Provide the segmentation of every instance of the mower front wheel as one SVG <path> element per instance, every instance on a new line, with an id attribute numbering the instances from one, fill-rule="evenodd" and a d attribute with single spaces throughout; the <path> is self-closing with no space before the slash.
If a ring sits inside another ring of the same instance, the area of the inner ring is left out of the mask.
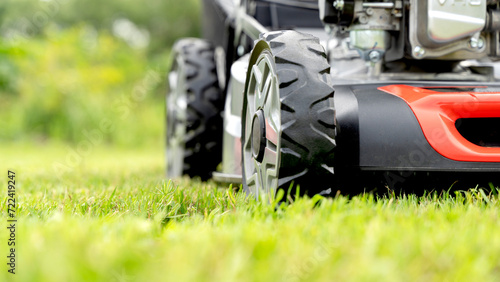
<path id="1" fill-rule="evenodd" d="M 300 185 L 301 192 L 314 194 L 329 190 L 333 183 L 333 163 L 335 144 L 335 114 L 333 102 L 334 91 L 329 73 L 330 68 L 323 48 L 316 37 L 293 31 L 280 31 L 263 34 L 255 46 L 251 56 L 245 88 L 242 119 L 242 150 L 243 184 L 245 189 L 256 196 L 263 194 L 272 198 L 280 187 L 286 191 L 293 186 Z"/>

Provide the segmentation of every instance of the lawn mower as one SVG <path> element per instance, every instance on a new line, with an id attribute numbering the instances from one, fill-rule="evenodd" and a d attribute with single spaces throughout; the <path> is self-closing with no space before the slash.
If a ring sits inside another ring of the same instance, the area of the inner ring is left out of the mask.
<path id="1" fill-rule="evenodd" d="M 204 38 L 187 38 L 178 40 L 173 48 L 166 100 L 166 140 L 167 176 L 171 178 L 185 175 L 224 182 L 241 183 L 246 191 L 256 196 L 274 196 L 277 190 L 297 187 L 311 195 L 320 194 L 350 193 L 371 187 L 379 188 L 444 189 L 459 185 L 498 185 L 500 173 L 500 88 L 496 60 L 500 59 L 500 1 L 480 0 L 318 0 L 204 0 L 203 5 Z"/>

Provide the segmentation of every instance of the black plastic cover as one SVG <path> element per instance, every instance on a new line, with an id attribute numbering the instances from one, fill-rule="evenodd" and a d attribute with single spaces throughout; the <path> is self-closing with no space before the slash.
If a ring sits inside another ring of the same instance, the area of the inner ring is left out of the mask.
<path id="1" fill-rule="evenodd" d="M 427 141 L 420 126 L 413 112 L 406 102 L 400 98 L 377 89 L 386 84 L 367 84 L 363 85 L 335 86 L 335 105 L 338 130 L 337 137 L 337 146 L 338 150 L 336 162 L 337 166 L 350 167 L 356 167 L 362 170 L 385 171 L 453 171 L 500 172 L 500 163 L 492 162 L 462 162 L 449 159 L 436 152 Z"/>

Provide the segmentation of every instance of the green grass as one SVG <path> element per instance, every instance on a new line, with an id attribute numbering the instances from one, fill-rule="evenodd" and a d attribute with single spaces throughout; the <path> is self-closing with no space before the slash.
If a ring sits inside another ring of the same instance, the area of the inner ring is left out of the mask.
<path id="1" fill-rule="evenodd" d="M 350 199 L 341 196 L 331 199 L 316 197 L 299 199 L 289 205 L 275 209 L 272 205 L 245 198 L 244 194 L 219 184 L 183 179 L 172 182 L 163 180 L 163 155 L 161 148 L 137 149 L 95 148 L 70 170 L 60 174 L 54 171 L 53 164 L 63 162 L 72 150 L 60 144 L 39 146 L 3 144 L 0 148 L 2 159 L 0 168 L 7 182 L 6 169 L 16 170 L 18 210 L 16 281 L 25 281 L 296 281 L 496 281 L 500 275 L 500 200 L 497 195 L 478 190 L 460 192 L 453 196 L 432 194 L 424 197 L 406 196 L 376 198 L 369 194 Z M 7 254 L 7 232 L 0 232 L 0 239 L 3 261 Z M 4 261 L 0 280 L 12 280 L 13 276 L 8 273 Z M 1 204 L 2 220 L 6 226 L 6 195 Z"/>
<path id="2" fill-rule="evenodd" d="M 21 36 L 14 40 L 4 37 L 0 39 L 0 167 L 1 198 L 0 267 L 0 281 L 355 281 L 498 281 L 500 276 L 500 200 L 498 194 L 476 189 L 451 195 L 433 193 L 424 197 L 406 196 L 379 198 L 369 194 L 350 198 L 342 196 L 326 199 L 319 197 L 298 199 L 289 205 L 280 207 L 246 198 L 245 194 L 221 184 L 185 179 L 170 181 L 164 179 L 164 157 L 163 144 L 165 79 L 168 66 L 168 50 L 176 38 L 199 34 L 199 0 L 188 0 L 179 5 L 178 0 L 121 1 L 66 1 L 10 0 L 0 3 L 0 26 L 3 32 Z M 17 228 L 16 233 L 16 275 L 7 273 L 7 173 L 8 169 L 16 171 Z M 139 28 L 148 30 L 152 42 L 147 49 L 136 49 L 112 33 L 112 23 L 118 18 L 128 18 Z M 32 30 L 33 34 L 24 37 L 22 19 L 31 20 L 40 13 L 48 15 L 47 23 Z"/>

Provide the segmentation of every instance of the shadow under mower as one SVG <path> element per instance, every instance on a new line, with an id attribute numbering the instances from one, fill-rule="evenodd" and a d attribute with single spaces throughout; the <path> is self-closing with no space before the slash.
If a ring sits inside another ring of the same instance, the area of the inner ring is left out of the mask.
<path id="1" fill-rule="evenodd" d="M 188 38 L 179 40 L 174 46 L 172 54 L 172 68 L 168 75 L 166 147 L 168 177 L 188 176 L 242 184 L 248 193 L 273 197 L 278 188 L 288 189 L 300 185 L 301 192 L 312 194 L 356 193 L 368 189 L 405 189 L 414 192 L 433 189 L 468 188 L 478 185 L 500 185 L 500 86 L 496 61 L 500 58 L 500 14 L 499 1 L 405 1 L 261 0 L 255 1 L 205 0 L 203 4 L 204 38 Z"/>

